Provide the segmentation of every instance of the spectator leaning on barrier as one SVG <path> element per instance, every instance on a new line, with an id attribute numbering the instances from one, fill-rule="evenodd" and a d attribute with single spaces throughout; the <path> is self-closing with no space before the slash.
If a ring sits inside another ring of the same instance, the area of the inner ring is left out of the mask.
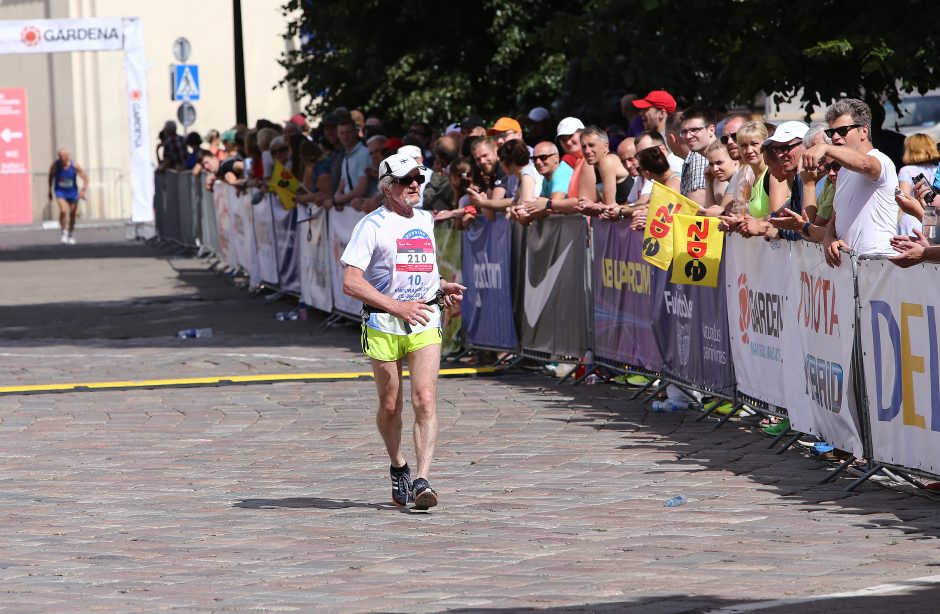
<path id="1" fill-rule="evenodd" d="M 580 135 L 585 126 L 578 118 L 568 117 L 560 121 L 556 130 L 556 149 L 560 155 L 558 168 L 554 171 L 552 183 L 552 193 L 549 198 L 544 196 L 520 204 L 525 207 L 525 217 L 530 218 L 538 218 L 553 214 L 578 214 L 578 185 L 575 179 L 575 169 L 584 163 L 580 140 Z M 563 178 L 567 178 L 567 184 L 561 184 Z"/>
<path id="2" fill-rule="evenodd" d="M 727 147 L 719 140 L 714 140 L 706 149 L 704 154 L 708 162 L 708 166 L 706 170 L 706 207 L 703 211 L 704 215 L 715 216 L 723 215 L 729 212 L 733 197 L 733 192 L 729 188 L 739 169 L 739 162 L 731 157 Z M 721 186 L 726 186 L 722 191 Z"/>
<path id="3" fill-rule="evenodd" d="M 553 203 L 564 201 L 567 197 L 567 192 L 573 170 L 571 166 L 561 161 L 560 153 L 558 147 L 550 141 L 543 141 L 536 144 L 533 151 L 532 159 L 535 169 L 542 177 L 542 188 L 537 198 L 527 202 L 523 202 L 521 206 L 525 208 L 525 212 L 520 216 L 529 219 L 547 217 L 555 208 Z"/>
<path id="4" fill-rule="evenodd" d="M 586 215 L 599 215 L 611 207 L 627 203 L 629 194 L 634 180 L 617 155 L 609 151 L 608 134 L 592 125 L 581 132 L 582 151 L 586 164 L 594 168 L 599 181 L 592 198 L 580 197 L 578 211 Z"/>
<path id="5" fill-rule="evenodd" d="M 676 175 L 681 177 L 682 170 L 684 165 L 684 160 L 674 153 L 670 152 L 666 144 L 666 140 L 660 132 L 653 130 L 641 133 L 635 140 L 635 147 L 637 155 L 644 150 L 654 147 L 659 148 L 667 158 L 670 168 Z M 641 176 L 641 184 L 636 201 L 637 204 L 647 204 L 652 190 L 652 182 Z"/>
<path id="6" fill-rule="evenodd" d="M 222 181 L 231 185 L 240 186 L 244 184 L 243 174 L 244 170 L 244 162 L 239 156 L 232 156 L 221 162 L 210 152 L 202 149 L 197 156 L 198 162 L 206 173 L 206 187 L 211 191 L 216 180 Z"/>
<path id="7" fill-rule="evenodd" d="M 937 144 L 928 134 L 917 133 L 907 137 L 904 142 L 903 162 L 905 166 L 898 171 L 899 187 L 902 193 L 895 196 L 896 200 L 902 211 L 898 225 L 898 234 L 902 235 L 911 236 L 914 229 L 922 230 L 923 208 L 914 196 L 914 178 L 923 175 L 927 185 L 933 185 L 935 180 L 935 174 L 940 157 L 938 153 Z"/>
<path id="8" fill-rule="evenodd" d="M 520 211 L 525 216 L 525 208 L 521 206 L 517 212 L 515 205 L 521 202 L 527 202 L 532 200 L 541 193 L 543 179 L 530 160 L 529 150 L 527 145 L 520 139 L 511 139 L 500 146 L 497 153 L 502 167 L 509 176 L 517 177 L 518 186 L 511 205 L 511 214 L 516 211 L 515 216 L 523 222 L 526 217 L 518 218 Z"/>
<path id="9" fill-rule="evenodd" d="M 334 206 L 342 206 L 351 203 L 355 198 L 366 196 L 369 184 L 368 177 L 366 171 L 371 162 L 368 149 L 358 138 L 358 131 L 351 117 L 347 116 L 340 121 L 337 131 L 339 139 L 345 151 L 345 155 L 341 164 L 341 172 L 340 187 L 334 192 L 333 199 Z"/>
<path id="10" fill-rule="evenodd" d="M 802 156 L 805 150 L 803 140 L 808 128 L 806 124 L 796 121 L 788 121 L 780 125 L 764 142 L 762 148 L 773 178 L 781 183 L 787 197 L 779 207 L 771 199 L 771 216 L 776 222 L 751 217 L 740 230 L 744 236 L 762 236 L 792 240 L 801 240 L 800 230 L 804 222 L 802 218 L 803 208 L 802 201 L 803 189 L 800 175 Z M 784 210 L 792 211 L 796 216 L 783 213 Z"/>
<path id="11" fill-rule="evenodd" d="M 686 156 L 682 174 L 680 192 L 703 207 L 705 204 L 705 171 L 708 165 L 703 153 L 715 138 L 715 126 L 714 115 L 710 110 L 703 107 L 691 107 L 682 113 L 680 135 L 691 152 Z"/>
<path id="12" fill-rule="evenodd" d="M 892 254 L 891 240 L 894 236 L 898 217 L 898 206 L 893 195 L 898 186 L 898 179 L 894 164 L 887 156 L 873 147 L 870 140 L 871 114 L 868 104 L 856 99 L 842 99 L 830 106 L 825 116 L 830 128 L 825 132 L 832 140 L 832 145 L 819 144 L 806 151 L 803 156 L 803 167 L 823 168 L 827 156 L 841 165 L 834 200 L 833 221 L 827 227 L 827 233 L 823 242 L 828 263 L 832 266 L 841 265 L 841 249 L 852 249 L 859 255 L 872 254 Z"/>
<path id="13" fill-rule="evenodd" d="M 473 143 L 471 147 L 473 159 L 479 170 L 482 181 L 479 185 L 472 186 L 468 191 L 471 204 L 479 209 L 484 209 L 490 211 L 502 211 L 513 205 L 511 196 L 507 196 L 507 186 L 514 187 L 518 184 L 518 179 L 510 177 L 499 163 L 496 145 L 492 138 L 487 137 Z"/>

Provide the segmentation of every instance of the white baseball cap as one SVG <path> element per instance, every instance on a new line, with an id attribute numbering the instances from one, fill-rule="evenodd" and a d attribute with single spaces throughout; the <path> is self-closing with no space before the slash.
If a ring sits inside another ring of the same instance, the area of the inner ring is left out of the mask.
<path id="1" fill-rule="evenodd" d="M 557 136 L 567 136 L 573 134 L 579 130 L 583 130 L 585 127 L 582 121 L 574 117 L 566 117 L 559 122 L 556 132 Z"/>
<path id="2" fill-rule="evenodd" d="M 426 170 L 426 167 L 419 165 L 411 155 L 397 153 L 384 159 L 379 165 L 380 177 L 390 176 L 397 177 L 403 177 L 407 175 L 416 168 L 422 171 Z"/>
<path id="3" fill-rule="evenodd" d="M 412 145 L 404 145 L 397 150 L 398 155 L 399 154 L 408 156 L 412 158 L 421 157 L 423 158 L 423 154 L 420 148 L 416 146 Z"/>
<path id="4" fill-rule="evenodd" d="M 776 129 L 773 135 L 768 138 L 763 142 L 762 146 L 766 146 L 773 143 L 788 143 L 794 139 L 803 139 L 809 128 L 804 122 L 795 121 L 788 121 L 779 125 Z"/>
<path id="5" fill-rule="evenodd" d="M 544 121 L 550 119 L 550 114 L 549 110 L 543 107 L 535 107 L 530 110 L 528 114 L 528 119 L 534 122 L 539 122 Z"/>
<path id="6" fill-rule="evenodd" d="M 445 131 L 445 135 L 457 134 L 461 134 L 461 129 L 459 123 L 453 123 L 448 125 Z"/>

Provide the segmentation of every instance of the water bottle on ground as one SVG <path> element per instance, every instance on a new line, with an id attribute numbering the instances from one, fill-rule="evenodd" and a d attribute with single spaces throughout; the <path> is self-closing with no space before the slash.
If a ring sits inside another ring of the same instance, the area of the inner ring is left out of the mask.
<path id="1" fill-rule="evenodd" d="M 683 505 L 686 501 L 685 497 L 681 494 L 672 497 L 665 501 L 665 507 L 677 507 Z"/>
<path id="2" fill-rule="evenodd" d="M 937 244 L 936 234 L 937 218 L 937 213 L 934 205 L 928 204 L 925 208 L 922 224 L 923 229 L 922 232 L 931 244 Z"/>
<path id="3" fill-rule="evenodd" d="M 687 402 L 668 399 L 660 401 L 658 400 L 653 402 L 651 410 L 656 413 L 669 413 L 687 409 L 689 405 Z"/>
<path id="4" fill-rule="evenodd" d="M 211 328 L 190 328 L 178 332 L 176 336 L 179 338 L 207 338 L 213 336 L 213 332 Z"/>
<path id="5" fill-rule="evenodd" d="M 587 385 L 593 385 L 598 383 L 602 381 L 601 377 L 596 374 L 592 373 L 585 378 L 584 383 Z"/>

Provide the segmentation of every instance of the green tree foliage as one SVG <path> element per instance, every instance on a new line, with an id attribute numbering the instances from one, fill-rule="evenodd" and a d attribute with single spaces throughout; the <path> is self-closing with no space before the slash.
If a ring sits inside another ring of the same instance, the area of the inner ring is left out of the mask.
<path id="1" fill-rule="evenodd" d="M 930 17 L 937 10 L 936 0 L 911 0 L 895 5 L 886 2 L 833 0 L 774 2 L 746 0 L 589 0 L 580 20 L 576 15 L 561 16 L 551 24 L 555 33 L 567 32 L 589 63 L 604 64 L 614 55 L 625 56 L 623 82 L 670 90 L 686 103 L 699 102 L 719 107 L 751 103 L 760 91 L 779 94 L 778 102 L 798 95 L 807 108 L 817 107 L 846 95 L 874 98 L 882 94 L 895 101 L 899 91 L 926 90 L 940 85 L 940 73 L 934 69 L 940 56 L 935 25 Z"/>
<path id="2" fill-rule="evenodd" d="M 380 113 L 398 123 L 420 118 L 440 125 L 474 111 L 488 117 L 517 112 L 558 98 L 568 83 L 570 96 L 583 98 L 594 83 L 583 83 L 583 74 L 615 74 L 616 84 L 596 82 L 596 90 L 617 88 L 642 94 L 649 89 L 666 88 L 685 104 L 698 102 L 722 108 L 737 104 L 750 105 L 760 92 L 776 93 L 779 101 L 799 95 L 808 110 L 845 95 L 864 96 L 872 101 L 882 94 L 895 101 L 900 92 L 940 87 L 940 47 L 935 32 L 936 0 L 908 0 L 897 5 L 869 0 L 824 0 L 775 3 L 755 0 L 486 0 L 477 3 L 368 0 L 358 3 L 312 0 L 293 0 L 285 6 L 286 14 L 295 15 L 289 33 L 308 32 L 313 38 L 303 50 L 284 58 L 288 79 L 313 100 L 311 111 L 317 112 L 340 103 Z"/>
<path id="3" fill-rule="evenodd" d="M 336 0 L 292 0 L 284 6 L 285 14 L 292 17 L 287 34 L 303 36 L 307 41 L 300 50 L 286 55 L 282 62 L 288 72 L 285 81 L 293 82 L 310 101 L 309 110 L 318 114 L 339 104 L 381 114 L 389 123 L 400 124 L 421 119 L 439 125 L 457 120 L 472 111 L 487 117 L 509 114 L 555 99 L 561 89 L 567 69 L 563 53 L 534 35 L 562 3 L 558 0 L 483 0 L 479 2 L 446 2 L 367 0 L 355 4 Z"/>

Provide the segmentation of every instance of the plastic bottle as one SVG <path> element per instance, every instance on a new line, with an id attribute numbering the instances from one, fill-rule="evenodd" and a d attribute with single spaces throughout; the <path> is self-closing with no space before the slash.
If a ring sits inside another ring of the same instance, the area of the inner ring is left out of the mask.
<path id="1" fill-rule="evenodd" d="M 936 237 L 937 215 L 935 207 L 933 204 L 928 204 L 925 208 L 922 224 L 923 229 L 922 231 L 930 244 L 936 244 Z"/>
<path id="2" fill-rule="evenodd" d="M 176 336 L 179 338 L 205 338 L 214 336 L 211 328 L 190 328 L 178 332 Z"/>
<path id="3" fill-rule="evenodd" d="M 592 373 L 585 378 L 584 383 L 587 385 L 593 385 L 598 383 L 602 381 L 600 376 Z"/>
<path id="4" fill-rule="evenodd" d="M 670 498 L 665 501 L 665 507 L 677 507 L 683 505 L 686 501 L 685 497 L 680 494 Z"/>
<path id="5" fill-rule="evenodd" d="M 666 413 L 678 411 L 689 408 L 689 404 L 687 402 L 669 399 L 661 401 L 654 401 L 652 405 L 651 410 L 656 413 Z"/>
<path id="6" fill-rule="evenodd" d="M 308 318 L 308 308 L 306 304 L 301 302 L 298 307 L 297 312 L 299 320 L 306 321 Z"/>

